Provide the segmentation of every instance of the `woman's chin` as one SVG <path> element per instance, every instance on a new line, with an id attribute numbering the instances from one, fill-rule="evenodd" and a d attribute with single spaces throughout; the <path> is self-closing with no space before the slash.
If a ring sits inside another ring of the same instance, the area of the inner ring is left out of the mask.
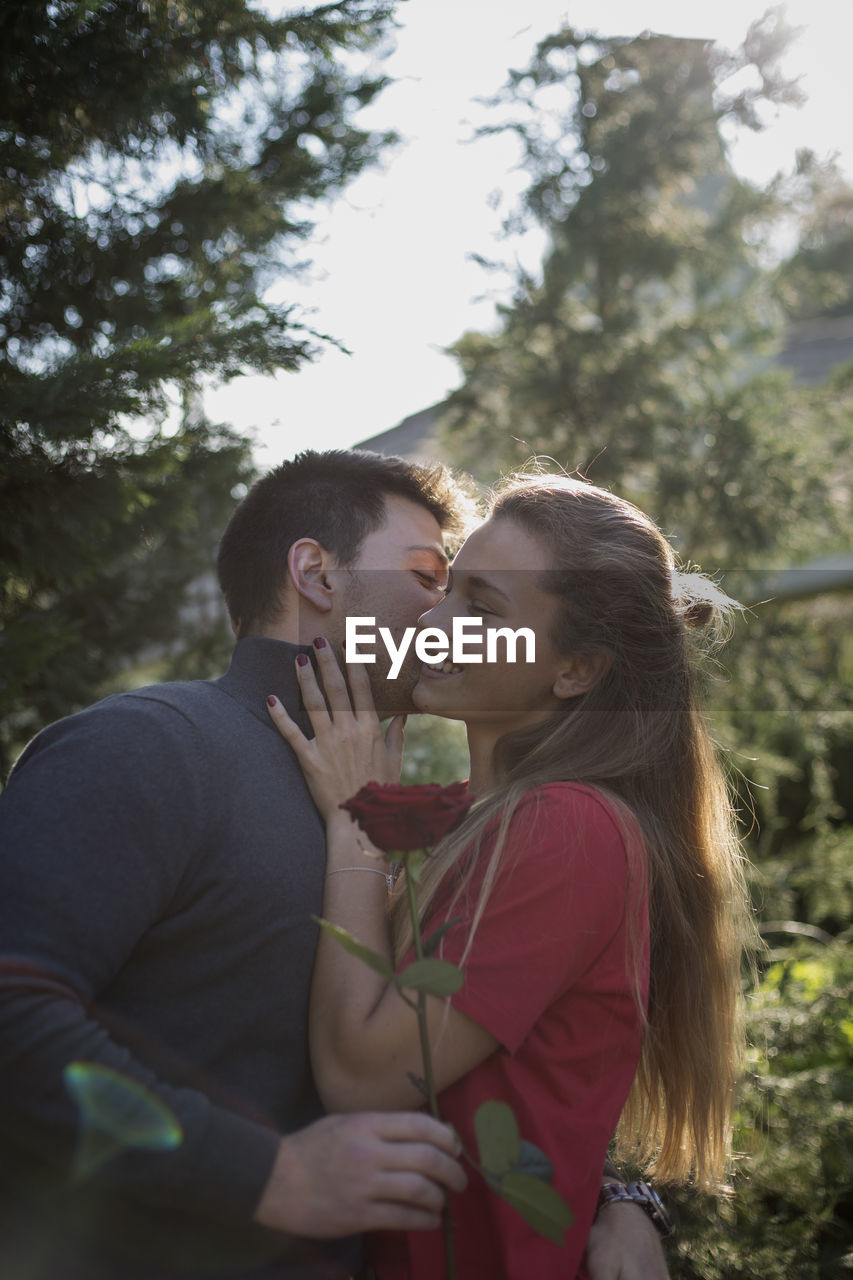
<path id="1" fill-rule="evenodd" d="M 446 689 L 449 679 L 427 674 L 422 674 L 413 688 L 411 696 L 414 705 L 418 712 L 451 719 L 463 719 L 464 717 L 455 704 L 455 700 L 447 694 Z"/>
<path id="2" fill-rule="evenodd" d="M 412 690 L 411 697 L 412 702 L 417 711 L 426 713 L 431 710 L 429 691 L 426 680 L 422 677 L 420 677 Z"/>

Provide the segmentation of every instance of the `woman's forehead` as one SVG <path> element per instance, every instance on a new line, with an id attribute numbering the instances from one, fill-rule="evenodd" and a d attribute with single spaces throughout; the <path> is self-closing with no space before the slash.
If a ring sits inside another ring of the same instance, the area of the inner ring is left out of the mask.
<path id="1" fill-rule="evenodd" d="M 460 572 L 524 570 L 538 572 L 553 566 L 553 558 L 541 539 L 530 533 L 514 520 L 507 518 L 494 518 L 487 521 L 476 529 L 465 541 L 453 561 L 453 570 Z"/>

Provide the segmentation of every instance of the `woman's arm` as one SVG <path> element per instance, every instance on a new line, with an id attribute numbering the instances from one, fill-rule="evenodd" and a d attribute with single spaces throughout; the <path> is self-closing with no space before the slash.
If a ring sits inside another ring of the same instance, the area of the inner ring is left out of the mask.
<path id="1" fill-rule="evenodd" d="M 331 936 L 321 931 L 312 984 L 309 1028 L 313 1068 L 323 1103 L 334 1110 L 393 1109 L 415 1106 L 425 1100 L 412 1080 L 423 1075 L 416 1013 L 393 986 L 345 949 Z M 384 876 L 373 873 L 381 863 L 364 852 L 363 838 L 349 818 L 342 814 L 327 826 L 328 856 L 324 900 L 324 918 L 347 929 L 362 943 L 392 961 L 386 914 L 387 891 Z M 498 1045 L 491 1034 L 441 1000 L 427 996 L 427 1020 L 437 1090 L 445 1088 L 488 1057 Z"/>
<path id="2" fill-rule="evenodd" d="M 328 708 L 309 663 L 297 665 L 297 677 L 316 737 L 307 740 L 279 703 L 270 703 L 270 715 L 299 760 L 327 830 L 327 869 L 323 908 L 324 918 L 353 934 L 360 942 L 393 963 L 387 923 L 386 863 L 339 805 L 368 781 L 388 782 L 398 777 L 403 727 L 395 723 L 384 740 L 363 668 L 355 665 L 348 671 L 352 697 L 328 645 L 317 648 L 317 658 L 328 702 Z M 421 1078 L 423 1071 L 416 1015 L 397 990 L 355 956 L 346 951 L 335 938 L 321 931 L 313 976 L 309 1024 L 312 1064 L 320 1096 L 328 1110 L 401 1109 L 422 1104 L 425 1097 L 410 1077 Z M 499 1042 L 473 1020 L 444 1001 L 427 996 L 427 1017 L 436 1086 L 441 1091 L 495 1051 Z"/>

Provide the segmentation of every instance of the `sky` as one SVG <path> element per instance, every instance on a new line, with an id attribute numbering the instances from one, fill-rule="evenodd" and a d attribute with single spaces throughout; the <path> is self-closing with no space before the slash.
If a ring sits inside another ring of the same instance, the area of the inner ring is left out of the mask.
<path id="1" fill-rule="evenodd" d="M 470 142 L 473 125 L 488 121 L 488 111 L 475 100 L 498 92 L 510 67 L 524 67 L 537 41 L 566 23 L 607 35 L 634 35 L 643 30 L 714 39 L 734 49 L 769 5 L 762 0 L 523 0 L 406 0 L 398 6 L 395 48 L 382 69 L 395 80 L 358 119 L 361 126 L 397 130 L 403 138 L 378 167 L 362 174 L 331 206 L 320 210 L 315 231 L 304 250 L 314 265 L 303 280 L 287 279 L 271 296 L 301 304 L 312 327 L 335 336 L 352 354 L 330 349 L 296 373 L 242 377 L 205 395 L 208 415 L 254 437 L 257 463 L 265 469 L 305 448 L 348 447 L 393 426 L 407 416 L 442 400 L 460 381 L 456 363 L 444 350 L 468 330 L 494 328 L 496 279 L 472 261 L 471 254 L 521 261 L 532 270 L 541 259 L 544 242 L 539 231 L 505 243 L 496 239 L 502 215 L 523 186 L 514 143 L 505 136 Z M 853 0 L 786 0 L 787 21 L 803 29 L 782 65 L 787 74 L 798 77 L 808 100 L 804 107 L 780 111 L 761 134 L 744 137 L 730 154 L 741 175 L 759 181 L 792 164 L 797 147 L 809 146 L 820 156 L 837 155 L 853 180 L 853 94 L 849 87 L 849 51 L 853 29 Z M 504 200 L 499 213 L 491 196 L 499 190 Z"/>

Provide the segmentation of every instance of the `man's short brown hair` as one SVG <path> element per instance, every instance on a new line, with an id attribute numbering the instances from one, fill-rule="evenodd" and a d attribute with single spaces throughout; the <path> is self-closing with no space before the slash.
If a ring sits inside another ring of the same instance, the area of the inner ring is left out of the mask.
<path id="1" fill-rule="evenodd" d="M 344 565 L 354 562 L 365 537 L 383 524 L 388 496 L 402 497 L 423 507 L 433 515 L 446 537 L 456 540 L 472 522 L 474 506 L 469 487 L 442 464 L 419 465 L 397 457 L 356 450 L 324 452 L 306 451 L 278 466 L 256 482 L 235 511 L 221 539 L 217 564 L 218 577 L 231 617 L 243 637 L 257 632 L 280 614 L 287 575 L 287 558 L 290 547 L 301 538 L 313 538 Z"/>

